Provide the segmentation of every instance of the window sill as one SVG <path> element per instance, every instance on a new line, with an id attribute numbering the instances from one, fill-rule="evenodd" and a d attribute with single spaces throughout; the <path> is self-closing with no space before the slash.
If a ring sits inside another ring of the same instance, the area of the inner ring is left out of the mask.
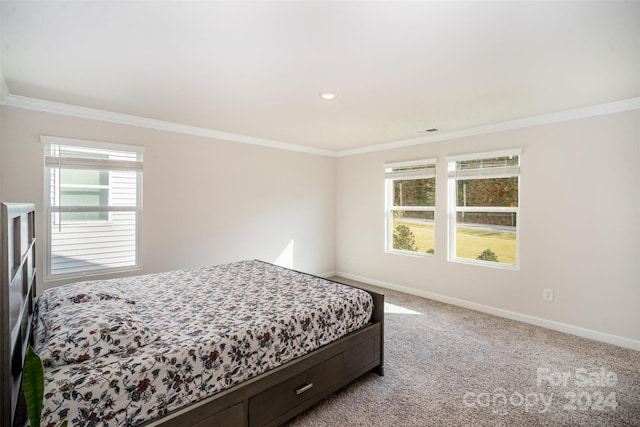
<path id="1" fill-rule="evenodd" d="M 497 262 L 487 261 L 474 260 L 462 258 L 449 258 L 448 261 L 451 262 L 470 265 L 506 270 L 519 271 L 520 269 L 519 264 L 509 264 Z"/>

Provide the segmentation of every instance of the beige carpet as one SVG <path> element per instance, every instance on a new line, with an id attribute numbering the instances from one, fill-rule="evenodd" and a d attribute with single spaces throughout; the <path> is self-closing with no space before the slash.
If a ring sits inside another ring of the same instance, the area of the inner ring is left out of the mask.
<path id="1" fill-rule="evenodd" d="M 370 286 L 386 295 L 385 334 L 385 377 L 368 374 L 287 423 L 288 427 L 307 426 L 539 426 L 640 426 L 640 352 L 601 343 L 393 291 Z"/>

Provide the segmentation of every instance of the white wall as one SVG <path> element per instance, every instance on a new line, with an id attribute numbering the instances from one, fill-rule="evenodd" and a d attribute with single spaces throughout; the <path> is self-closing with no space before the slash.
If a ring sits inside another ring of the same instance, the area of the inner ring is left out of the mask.
<path id="1" fill-rule="evenodd" d="M 3 159 L 2 152 L 4 136 L 3 116 L 4 115 L 0 114 L 0 201 L 5 201 L 3 190 L 4 185 L 3 184 L 4 169 L 3 164 Z M 2 254 L 2 250 L 0 247 L 0 257 Z M 0 238 L 2 232 L 0 230 Z"/>
<path id="2" fill-rule="evenodd" d="M 39 135 L 56 136 L 144 146 L 143 229 L 143 273 L 165 271 L 256 258 L 313 273 L 322 274 L 334 270 L 335 226 L 335 158 L 243 144 L 233 143 L 168 132 L 68 117 L 8 107 L 2 107 L 2 162 L 0 166 L 0 190 L 4 200 L 20 202 L 35 201 L 40 221 L 36 230 L 42 246 L 44 226 L 43 201 L 43 151 Z M 58 283 L 46 283 L 45 288 Z"/>
<path id="3" fill-rule="evenodd" d="M 13 108 L 2 107 L 0 193 L 7 201 L 34 201 L 43 222 L 43 155 L 40 134 L 145 146 L 144 199 L 144 273 L 207 265 L 249 258 L 259 258 L 317 274 L 336 271 L 349 276 L 475 307 L 494 309 L 500 314 L 516 313 L 516 318 L 568 326 L 640 342 L 640 112 L 636 111 L 365 154 L 333 158 L 203 138 Z M 445 156 L 522 147 L 521 238 L 521 267 L 518 272 L 447 262 L 446 257 L 446 222 L 437 221 L 435 258 L 418 258 L 384 253 L 384 162 L 436 157 L 439 161 L 437 201 L 437 219 L 446 218 Z M 556 299 L 550 303 L 542 300 L 542 288 L 553 288 Z M 42 221 L 37 229 L 39 239 L 45 228 Z"/>
<path id="4" fill-rule="evenodd" d="M 640 247 L 640 112 L 634 111 L 549 125 L 339 158 L 337 163 L 336 270 L 344 275 L 443 299 L 504 314 L 515 312 L 518 318 L 529 320 L 543 319 L 548 327 L 552 322 L 628 339 L 640 345 Z M 446 156 L 522 147 L 520 218 L 520 271 L 514 271 L 448 262 L 446 254 Z M 436 257 L 424 258 L 384 253 L 384 189 L 383 162 L 438 157 L 436 229 Z M 542 298 L 543 287 L 554 289 L 554 302 L 545 302 Z"/>

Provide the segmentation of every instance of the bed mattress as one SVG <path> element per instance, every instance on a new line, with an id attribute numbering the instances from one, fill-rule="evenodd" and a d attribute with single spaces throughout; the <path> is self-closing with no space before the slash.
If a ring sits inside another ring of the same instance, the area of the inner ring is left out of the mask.
<path id="1" fill-rule="evenodd" d="M 259 261 L 253 260 L 216 266 L 102 281 L 81 282 L 44 291 L 37 301 L 35 336 L 35 350 L 42 356 L 45 367 L 45 390 L 42 426 L 55 426 L 68 419 L 70 425 L 137 425 L 233 386 L 312 351 L 366 325 L 370 321 L 373 305 L 372 297 L 364 291 Z"/>

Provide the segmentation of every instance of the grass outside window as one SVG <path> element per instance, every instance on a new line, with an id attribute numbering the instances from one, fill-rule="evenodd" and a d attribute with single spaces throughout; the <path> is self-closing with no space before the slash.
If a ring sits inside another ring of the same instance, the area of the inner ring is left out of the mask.
<path id="1" fill-rule="evenodd" d="M 490 249 L 497 257 L 498 262 L 512 265 L 516 265 L 516 236 L 515 232 L 507 231 L 498 231 L 477 229 L 460 226 L 456 228 L 456 255 L 458 258 L 473 259 L 477 259 L 486 249 Z"/>

